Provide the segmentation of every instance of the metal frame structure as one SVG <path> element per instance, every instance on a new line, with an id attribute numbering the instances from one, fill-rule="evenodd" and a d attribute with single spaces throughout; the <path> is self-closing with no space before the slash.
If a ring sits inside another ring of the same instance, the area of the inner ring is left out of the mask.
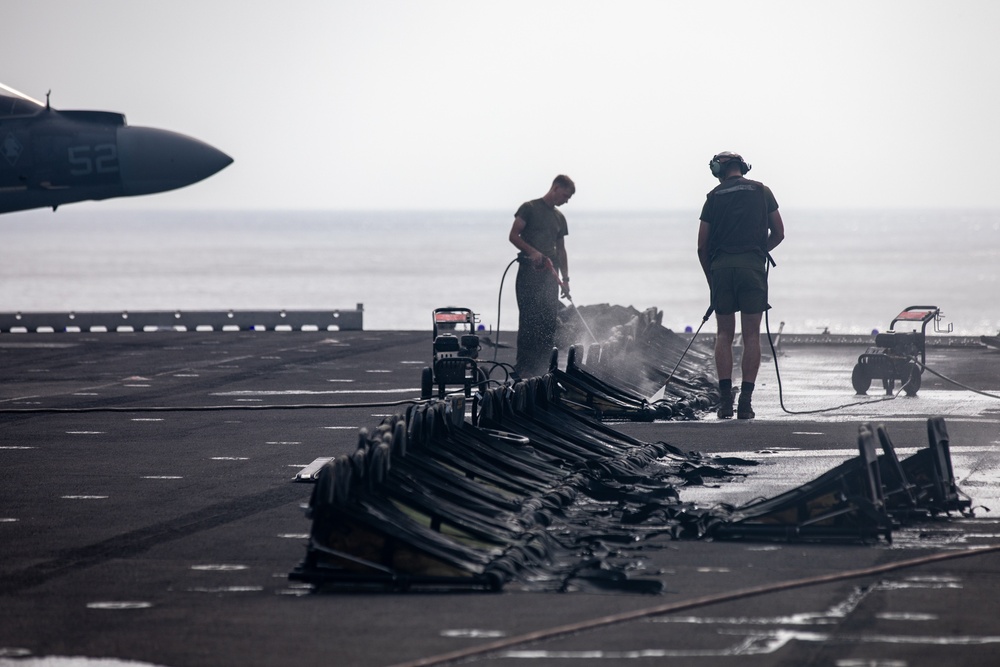
<path id="1" fill-rule="evenodd" d="M 897 379 L 904 383 L 903 389 L 908 396 L 915 396 L 921 385 L 921 374 L 926 361 L 926 327 L 933 321 L 935 333 L 949 333 L 953 330 L 950 324 L 947 329 L 942 329 L 939 324 L 943 314 L 937 306 L 908 306 L 892 320 L 888 331 L 876 334 L 874 345 L 867 348 L 866 352 L 860 355 L 852 373 L 852 385 L 859 395 L 865 395 L 873 379 L 880 379 L 887 395 L 892 395 Z M 921 325 L 920 330 L 902 331 L 896 329 L 896 325 L 902 322 Z"/>

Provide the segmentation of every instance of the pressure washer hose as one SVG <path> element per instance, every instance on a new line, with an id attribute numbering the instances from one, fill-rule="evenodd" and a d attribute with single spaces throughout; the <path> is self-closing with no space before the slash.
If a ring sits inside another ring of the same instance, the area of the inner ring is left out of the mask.
<path id="1" fill-rule="evenodd" d="M 678 368 L 700 332 L 705 323 L 707 322 L 714 310 L 714 306 L 710 305 L 702 319 L 701 323 L 698 327 L 688 344 L 664 383 L 664 387 L 669 383 Z"/>
<path id="2" fill-rule="evenodd" d="M 825 408 L 801 411 L 793 411 L 786 408 L 783 398 L 783 387 L 780 375 L 777 352 L 773 340 L 769 324 L 769 309 L 765 309 L 764 314 L 765 328 L 774 364 L 778 387 L 779 403 L 782 410 L 787 414 L 794 415 L 816 414 L 835 411 L 850 407 L 865 405 L 894 400 L 900 395 L 913 380 L 912 377 L 906 380 L 895 394 L 877 399 L 853 402 Z M 768 253 L 768 261 L 765 265 L 766 278 L 769 279 L 769 273 L 771 266 L 777 265 Z"/>
<path id="3" fill-rule="evenodd" d="M 915 364 L 939 378 L 959 387 L 967 390 L 971 392 L 995 399 L 1000 399 L 1000 395 L 994 394 L 980 390 L 975 389 L 946 376 L 930 368 L 915 358 L 913 360 Z"/>
<path id="4" fill-rule="evenodd" d="M 453 663 L 475 657 L 482 657 L 525 644 L 547 640 L 609 626 L 746 598 L 812 586 L 827 584 L 861 577 L 876 576 L 904 569 L 978 555 L 1000 552 L 1000 545 L 945 552 L 866 568 L 840 571 L 828 574 L 768 584 L 698 597 L 687 600 L 672 602 L 647 608 L 613 614 L 502 639 L 477 646 L 397 664 L 392 667 L 429 667 Z"/>
<path id="5" fill-rule="evenodd" d="M 493 361 L 496 362 L 500 341 L 500 334 L 501 330 L 500 325 L 501 301 L 504 282 L 509 269 L 519 260 L 516 256 L 507 266 L 502 275 L 500 286 L 498 292 L 497 325 L 497 331 L 494 352 Z"/>
<path id="6" fill-rule="evenodd" d="M 767 311 L 765 311 L 765 328 L 774 363 L 778 387 L 779 405 L 784 412 L 791 415 L 799 415 L 816 414 L 835 411 L 851 407 L 867 405 L 894 400 L 901 394 L 912 381 L 912 377 L 905 382 L 895 394 L 876 399 L 852 402 L 830 407 L 811 410 L 795 411 L 786 408 L 783 398 L 783 387 L 778 364 L 778 356 L 771 335 Z"/>
<path id="7" fill-rule="evenodd" d="M 852 402 L 826 408 L 801 411 L 793 411 L 786 408 L 783 399 L 783 388 L 778 363 L 778 356 L 772 338 L 767 313 L 765 310 L 765 327 L 774 363 L 779 392 L 779 402 L 782 409 L 786 414 L 799 415 L 814 414 L 833 411 L 851 407 L 873 404 L 897 399 L 913 380 L 912 376 L 904 382 L 895 394 L 876 399 Z M 929 367 L 914 356 L 910 359 L 914 364 L 936 376 L 959 387 L 981 395 L 996 399 L 1000 399 L 998 395 L 975 389 L 945 376 Z"/>
<path id="8" fill-rule="evenodd" d="M 500 320 L 502 291 L 506 276 L 510 268 L 520 259 L 516 256 L 507 266 L 502 276 L 498 294 L 497 325 L 496 344 L 494 348 L 494 352 L 493 361 L 496 362 L 499 347 L 500 337 Z M 566 298 L 576 312 L 591 338 L 596 343 L 600 342 L 594 334 L 573 301 L 567 292 Z M 546 256 L 545 260 L 547 269 L 552 272 L 560 288 L 565 290 L 567 287 L 564 282 L 559 279 L 558 273 L 555 268 L 550 259 Z"/>

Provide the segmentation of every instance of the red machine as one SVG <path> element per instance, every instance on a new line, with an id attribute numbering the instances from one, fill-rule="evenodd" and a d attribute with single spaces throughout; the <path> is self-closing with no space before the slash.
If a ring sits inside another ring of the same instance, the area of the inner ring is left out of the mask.
<path id="1" fill-rule="evenodd" d="M 865 395 L 873 379 L 881 379 L 887 395 L 892 395 L 896 380 L 904 382 L 903 389 L 908 396 L 915 396 L 921 384 L 921 374 L 926 361 L 925 335 L 927 325 L 933 321 L 935 333 L 950 333 L 953 327 L 950 323 L 947 329 L 942 329 L 939 324 L 943 314 L 937 306 L 909 306 L 892 320 L 889 331 L 878 333 L 875 338 L 875 344 L 860 355 L 852 373 L 852 385 L 859 395 Z M 901 331 L 896 329 L 897 322 L 915 325 L 911 331 Z M 914 327 L 918 322 L 921 326 L 919 331 Z"/>
<path id="2" fill-rule="evenodd" d="M 444 398 L 446 385 L 463 385 L 466 397 L 470 397 L 472 386 L 486 381 L 485 373 L 478 367 L 477 361 L 480 349 L 480 340 L 475 331 L 476 317 L 472 310 L 465 308 L 444 307 L 433 310 L 433 359 L 432 366 L 423 368 L 421 380 L 421 399 L 430 399 L 436 386 L 438 390 L 438 398 Z"/>

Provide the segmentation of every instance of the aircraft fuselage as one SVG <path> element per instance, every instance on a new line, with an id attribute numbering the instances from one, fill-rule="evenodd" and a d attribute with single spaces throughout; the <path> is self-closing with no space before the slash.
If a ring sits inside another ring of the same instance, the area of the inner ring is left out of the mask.
<path id="1" fill-rule="evenodd" d="M 204 142 L 178 133 L 153 128 L 128 126 L 123 114 L 101 111 L 59 111 L 14 94 L 10 89 L 0 86 L 0 213 L 43 207 L 55 207 L 67 203 L 155 193 L 179 188 L 207 178 L 232 162 L 232 158 Z"/>

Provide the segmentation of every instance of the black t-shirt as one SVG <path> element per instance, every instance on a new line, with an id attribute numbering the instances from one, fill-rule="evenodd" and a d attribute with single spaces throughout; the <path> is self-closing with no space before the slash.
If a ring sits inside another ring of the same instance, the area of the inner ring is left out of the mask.
<path id="1" fill-rule="evenodd" d="M 553 261 L 557 261 L 557 239 L 568 234 L 568 226 L 565 217 L 559 210 L 539 198 L 522 204 L 515 215 L 526 223 L 521 235 L 526 242 Z"/>
<path id="2" fill-rule="evenodd" d="M 778 209 L 778 205 L 770 189 L 761 183 L 741 177 L 729 177 L 708 193 L 700 218 L 709 224 L 708 254 L 713 261 L 720 253 L 735 254 L 750 253 L 759 254 L 761 258 L 766 257 L 769 222 L 769 214 Z"/>

